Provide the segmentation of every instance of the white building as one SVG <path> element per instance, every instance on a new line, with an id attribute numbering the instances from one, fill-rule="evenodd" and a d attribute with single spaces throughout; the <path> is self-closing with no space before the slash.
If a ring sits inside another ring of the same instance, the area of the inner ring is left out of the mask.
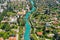
<path id="1" fill-rule="evenodd" d="M 51 33 L 46 35 L 49 37 L 53 37 L 55 35 Z"/>
<path id="2" fill-rule="evenodd" d="M 4 12 L 3 11 L 3 9 L 1 9 L 1 3 L 0 6 L 0 13 Z"/>
<path id="3" fill-rule="evenodd" d="M 8 2 L 11 1 L 9 2 L 20 1 L 27 1 L 25 0 L 7 0 Z"/>
<path id="4" fill-rule="evenodd" d="M 29 12 L 30 10 L 30 8 L 28 4 L 26 7 L 26 8 Z"/>
<path id="5" fill-rule="evenodd" d="M 9 22 L 12 23 L 17 23 L 17 17 L 15 16 L 13 17 L 8 18 L 10 19 Z"/>
<path id="6" fill-rule="evenodd" d="M 3 9 L 0 9 L 0 13 L 4 12 L 3 11 Z"/>

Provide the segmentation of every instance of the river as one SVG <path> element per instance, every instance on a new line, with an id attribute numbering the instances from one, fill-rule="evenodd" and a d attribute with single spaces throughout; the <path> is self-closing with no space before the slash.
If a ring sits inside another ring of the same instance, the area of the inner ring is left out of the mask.
<path id="1" fill-rule="evenodd" d="M 25 31 L 24 36 L 24 40 L 30 40 L 30 33 L 31 25 L 29 23 L 28 19 L 31 13 L 35 11 L 36 7 L 35 9 L 33 0 L 29 0 L 30 4 L 31 2 L 32 8 L 29 12 L 26 13 L 25 18 L 24 18 L 26 22 L 25 25 L 26 30 Z"/>

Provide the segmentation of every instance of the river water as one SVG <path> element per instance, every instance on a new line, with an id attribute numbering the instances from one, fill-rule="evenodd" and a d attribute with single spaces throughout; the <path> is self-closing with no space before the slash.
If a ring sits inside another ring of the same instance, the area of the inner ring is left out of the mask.
<path id="1" fill-rule="evenodd" d="M 25 31 L 24 36 L 24 40 L 30 40 L 30 33 L 31 25 L 29 23 L 28 19 L 31 13 L 35 11 L 34 3 L 33 0 L 29 0 L 30 4 L 31 2 L 32 8 L 29 12 L 26 13 L 25 18 L 24 18 L 26 22 L 25 25 L 26 30 Z"/>

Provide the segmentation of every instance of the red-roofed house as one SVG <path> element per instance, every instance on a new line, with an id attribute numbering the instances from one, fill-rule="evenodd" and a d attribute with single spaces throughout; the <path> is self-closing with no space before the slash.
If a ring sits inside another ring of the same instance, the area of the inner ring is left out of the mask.
<path id="1" fill-rule="evenodd" d="M 9 40 L 16 40 L 16 37 L 9 37 Z"/>
<path id="2" fill-rule="evenodd" d="M 42 35 L 44 33 L 42 32 L 37 32 L 37 35 Z"/>
<path id="3" fill-rule="evenodd" d="M 0 40 L 4 40 L 1 36 Z"/>

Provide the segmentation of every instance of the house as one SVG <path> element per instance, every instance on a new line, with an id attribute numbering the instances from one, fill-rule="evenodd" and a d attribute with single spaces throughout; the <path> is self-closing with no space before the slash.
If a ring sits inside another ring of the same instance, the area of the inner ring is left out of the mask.
<path id="1" fill-rule="evenodd" d="M 9 2 L 13 2 L 17 0 L 15 0 L 6 0 Z"/>
<path id="2" fill-rule="evenodd" d="M 1 5 L 5 7 L 7 6 L 7 1 L 6 1 Z"/>
<path id="3" fill-rule="evenodd" d="M 0 7 L 0 13 L 2 13 L 4 9 L 1 9 Z"/>
<path id="4" fill-rule="evenodd" d="M 60 22 L 57 21 L 52 21 L 53 24 L 56 25 Z"/>
<path id="5" fill-rule="evenodd" d="M 24 12 L 19 12 L 16 14 L 20 15 L 24 15 Z"/>
<path id="6" fill-rule="evenodd" d="M 2 13 L 4 10 L 5 9 L 6 9 L 7 9 L 6 5 L 7 7 L 7 0 L 5 3 L 1 4 L 0 5 L 0 12 Z M 2 5 L 4 8 L 4 9 L 3 10 L 1 7 Z M 3 1 L 4 1 L 5 0 L 3 0 Z"/>
<path id="7" fill-rule="evenodd" d="M 2 20 L 1 23 L 5 23 L 9 21 L 6 20 Z"/>
<path id="8" fill-rule="evenodd" d="M 16 40 L 16 36 L 14 37 L 11 36 L 11 38 L 10 36 L 8 40 Z"/>
<path id="9" fill-rule="evenodd" d="M 37 35 L 41 36 L 42 34 L 43 36 L 43 32 L 37 32 Z"/>
<path id="10" fill-rule="evenodd" d="M 57 33 L 60 35 L 60 32 Z"/>
<path id="11" fill-rule="evenodd" d="M 29 12 L 30 10 L 30 8 L 28 4 L 26 7 L 26 8 Z"/>
<path id="12" fill-rule="evenodd" d="M 47 40 L 51 40 L 49 39 L 44 39 Z"/>
<path id="13" fill-rule="evenodd" d="M 58 26 L 54 28 L 60 29 L 60 26 Z"/>
<path id="14" fill-rule="evenodd" d="M 21 1 L 22 0 L 6 0 L 9 2 Z"/>
<path id="15" fill-rule="evenodd" d="M 50 19 L 56 21 L 58 20 L 56 17 L 54 17 L 52 18 Z"/>
<path id="16" fill-rule="evenodd" d="M 0 40 L 4 40 L 1 36 L 0 39 Z"/>
<path id="17" fill-rule="evenodd" d="M 22 9 L 22 11 L 17 13 L 17 15 L 25 15 L 26 14 L 26 10 Z"/>
<path id="18" fill-rule="evenodd" d="M 60 4 L 60 2 L 56 0 L 56 3 L 59 4 Z"/>
<path id="19" fill-rule="evenodd" d="M 47 37 L 53 37 L 55 35 L 52 33 L 48 34 L 47 33 Z"/>
<path id="20" fill-rule="evenodd" d="M 11 2 L 22 1 L 27 1 L 25 0 L 6 0 L 9 2 L 10 1 Z"/>
<path id="21" fill-rule="evenodd" d="M 21 15 L 21 17 L 26 14 L 26 10 L 22 9 L 22 11 L 18 12 L 17 13 L 17 14 L 18 19 Z"/>
<path id="22" fill-rule="evenodd" d="M 15 16 L 10 16 L 9 21 L 11 23 L 17 23 L 17 17 Z"/>

